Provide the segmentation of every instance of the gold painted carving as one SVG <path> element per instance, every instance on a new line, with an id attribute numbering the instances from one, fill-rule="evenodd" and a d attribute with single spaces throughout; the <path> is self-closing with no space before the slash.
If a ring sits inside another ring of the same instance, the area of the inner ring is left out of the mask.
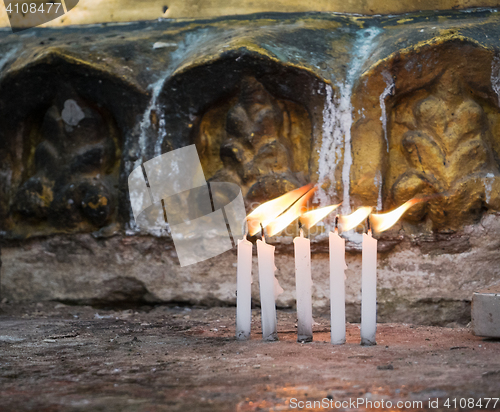
<path id="1" fill-rule="evenodd" d="M 28 176 L 18 189 L 12 204 L 12 210 L 22 222 L 26 221 L 36 225 L 47 223 L 54 228 L 69 229 L 84 225 L 92 227 L 101 227 L 109 222 L 116 206 L 116 200 L 113 194 L 115 185 L 119 153 L 116 130 L 99 109 L 72 95 L 71 98 L 57 99 L 45 113 L 40 127 L 33 130 L 34 139 L 33 148 L 27 160 L 26 172 Z"/>
<path id="2" fill-rule="evenodd" d="M 406 219 L 420 221 L 427 215 L 432 223 L 432 228 L 440 230 L 454 229 L 478 219 L 486 209 L 500 209 L 500 174 L 498 160 L 498 155 L 495 151 L 495 142 L 500 136 L 494 136 L 488 115 L 496 110 L 486 100 L 475 96 L 471 90 L 450 68 L 442 74 L 430 87 L 419 90 L 400 100 L 393 111 L 393 123 L 387 182 L 390 188 L 391 201 L 395 204 L 400 204 L 417 195 L 430 195 L 429 201 L 414 207 L 406 214 Z"/>
<path id="3" fill-rule="evenodd" d="M 204 115 L 199 128 L 197 143 L 203 167 L 211 181 L 229 181 L 239 184 L 248 202 L 259 202 L 268 200 L 307 183 L 309 171 L 309 162 L 311 154 L 311 122 L 305 109 L 296 103 L 278 99 L 271 95 L 262 84 L 253 77 L 246 77 L 242 79 L 239 91 L 235 97 L 219 106 L 212 108 Z"/>

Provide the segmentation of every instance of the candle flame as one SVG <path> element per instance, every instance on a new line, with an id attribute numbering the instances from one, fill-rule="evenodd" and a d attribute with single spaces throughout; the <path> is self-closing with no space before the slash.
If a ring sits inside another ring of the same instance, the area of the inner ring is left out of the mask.
<path id="1" fill-rule="evenodd" d="M 339 223 L 343 232 L 348 231 L 356 227 L 364 221 L 370 214 L 373 208 L 371 207 L 365 206 L 361 207 L 354 212 L 349 215 L 345 216 L 339 216 Z"/>
<path id="2" fill-rule="evenodd" d="M 294 204 L 284 213 L 280 216 L 265 226 L 268 235 L 273 236 L 278 233 L 285 229 L 291 223 L 304 213 L 307 207 L 307 203 L 315 191 L 314 187 L 313 189 L 309 191 Z"/>
<path id="3" fill-rule="evenodd" d="M 265 227 L 287 209 L 291 205 L 309 191 L 313 187 L 312 183 L 289 192 L 277 198 L 264 203 L 252 211 L 247 217 L 249 235 L 252 236 L 259 232 L 261 228 L 260 225 Z"/>
<path id="4" fill-rule="evenodd" d="M 406 211 L 416 204 L 424 200 L 424 199 L 413 198 L 394 210 L 390 212 L 382 214 L 374 214 L 370 216 L 370 222 L 373 230 L 380 233 L 392 227 L 400 218 Z"/>
<path id="5" fill-rule="evenodd" d="M 325 218 L 329 214 L 340 206 L 340 204 L 336 204 L 338 205 L 333 205 L 321 208 L 316 209 L 305 213 L 300 216 L 300 221 L 305 228 L 309 229 Z"/>

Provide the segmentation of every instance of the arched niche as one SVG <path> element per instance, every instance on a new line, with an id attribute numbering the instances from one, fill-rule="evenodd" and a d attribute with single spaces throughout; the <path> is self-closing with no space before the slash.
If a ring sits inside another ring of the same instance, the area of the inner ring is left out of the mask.
<path id="1" fill-rule="evenodd" d="M 500 210 L 500 60 L 495 51 L 468 40 L 455 38 L 427 43 L 390 56 L 365 72 L 359 81 L 353 97 L 353 111 L 356 115 L 353 127 L 353 172 L 351 176 L 353 195 L 357 202 L 375 205 L 382 200 L 384 210 L 389 210 L 416 196 L 427 196 L 427 201 L 413 207 L 405 216 L 406 220 L 424 226 L 429 230 L 442 231 L 455 230 L 466 224 L 475 222 L 488 210 Z"/>
<path id="2" fill-rule="evenodd" d="M 19 238 L 65 232 L 83 232 L 92 231 L 128 219 L 128 201 L 124 163 L 130 162 L 130 131 L 147 100 L 143 92 L 112 74 L 90 64 L 67 55 L 54 51 L 5 73 L 0 80 L 0 116 L 3 120 L 0 132 L 0 224 L 7 237 Z"/>
<path id="3" fill-rule="evenodd" d="M 308 70 L 283 63 L 244 48 L 223 53 L 212 61 L 195 64 L 186 64 L 165 83 L 158 100 L 159 112 L 156 116 L 162 153 L 189 144 L 196 144 L 207 179 L 221 181 L 231 181 L 240 185 L 248 203 L 259 202 L 270 199 L 304 184 L 317 179 L 317 154 L 314 149 L 321 139 L 322 113 L 325 101 L 325 82 Z"/>

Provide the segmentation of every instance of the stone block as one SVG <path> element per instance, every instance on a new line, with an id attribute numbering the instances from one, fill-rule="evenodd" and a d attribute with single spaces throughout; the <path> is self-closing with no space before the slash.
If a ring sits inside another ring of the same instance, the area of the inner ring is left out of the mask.
<path id="1" fill-rule="evenodd" d="M 480 291 L 473 294 L 472 305 L 472 325 L 473 333 L 478 336 L 483 336 L 487 337 L 500 338 L 500 284 Z"/>

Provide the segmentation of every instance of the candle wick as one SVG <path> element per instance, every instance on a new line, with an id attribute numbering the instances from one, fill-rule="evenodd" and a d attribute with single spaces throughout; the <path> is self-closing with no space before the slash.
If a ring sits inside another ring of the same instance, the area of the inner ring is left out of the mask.
<path id="1" fill-rule="evenodd" d="M 244 237 L 245 241 L 247 239 L 248 229 L 248 220 L 246 217 L 245 220 L 243 222 L 243 227 Z"/>
<path id="2" fill-rule="evenodd" d="M 367 220 L 367 233 L 371 234 L 372 232 L 371 228 L 370 219 L 368 215 Z"/>
<path id="3" fill-rule="evenodd" d="M 260 223 L 261 229 L 261 234 L 262 240 L 265 244 L 266 243 L 265 234 L 264 228 L 262 224 L 263 223 Z"/>
<path id="4" fill-rule="evenodd" d="M 304 238 L 304 233 L 302 228 L 300 228 L 300 237 L 303 238 Z"/>

